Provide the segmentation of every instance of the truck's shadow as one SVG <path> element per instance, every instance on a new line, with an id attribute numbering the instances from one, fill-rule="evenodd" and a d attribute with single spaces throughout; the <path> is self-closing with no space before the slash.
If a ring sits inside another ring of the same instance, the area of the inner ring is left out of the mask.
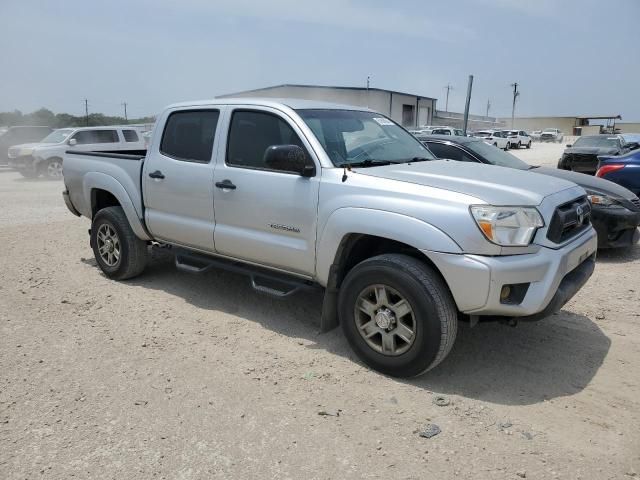
<path id="1" fill-rule="evenodd" d="M 406 382 L 424 389 L 441 393 L 457 394 L 462 396 L 501 404 L 518 405 L 537 403 L 549 399 L 575 394 L 587 386 L 603 362 L 611 343 L 598 326 L 586 317 L 564 311 L 537 323 L 521 323 L 516 329 L 495 323 L 481 324 L 472 329 L 464 323 L 460 327 L 456 343 L 448 358 L 432 372 Z M 172 255 L 157 253 L 145 273 L 129 283 L 163 291 L 181 298 L 199 308 L 229 313 L 261 325 L 286 336 L 305 338 L 314 342 L 308 348 L 323 349 L 358 362 L 338 329 L 321 335 L 318 327 L 322 301 L 322 293 L 300 293 L 284 301 L 260 295 L 252 290 L 246 277 L 222 271 L 214 271 L 201 275 L 192 275 L 175 271 Z"/>
<path id="2" fill-rule="evenodd" d="M 630 247 L 613 249 L 602 249 L 598 251 L 597 257 L 597 261 L 603 263 L 625 263 L 640 259 L 640 244 L 637 244 Z"/>

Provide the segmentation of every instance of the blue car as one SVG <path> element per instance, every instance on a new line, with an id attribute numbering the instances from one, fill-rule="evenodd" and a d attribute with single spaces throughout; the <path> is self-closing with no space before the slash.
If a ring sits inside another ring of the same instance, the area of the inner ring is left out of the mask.
<path id="1" fill-rule="evenodd" d="M 598 156 L 598 169 L 595 176 L 597 176 L 616 183 L 626 188 L 635 194 L 640 196 L 640 148 L 620 156 Z"/>

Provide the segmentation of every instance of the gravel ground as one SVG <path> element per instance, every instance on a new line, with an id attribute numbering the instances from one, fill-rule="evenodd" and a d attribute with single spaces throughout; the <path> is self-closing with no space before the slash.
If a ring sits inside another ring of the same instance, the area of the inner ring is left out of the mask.
<path id="1" fill-rule="evenodd" d="M 253 293 L 246 278 L 218 271 L 195 277 L 176 271 L 167 254 L 157 253 L 143 277 L 120 283 L 107 280 L 95 265 L 88 241 L 88 221 L 71 216 L 61 202 L 61 182 L 25 180 L 13 172 L 0 171 L 0 240 L 2 244 L 0 290 L 0 479 L 50 478 L 179 479 L 220 478 L 350 478 L 611 479 L 630 478 L 640 472 L 640 285 L 640 248 L 601 253 L 594 277 L 563 311 L 543 321 L 512 328 L 496 324 L 461 326 L 452 354 L 436 370 L 414 380 L 400 381 L 370 371 L 355 359 L 339 330 L 318 334 L 321 295 L 304 293 L 284 302 Z M 532 149 L 515 153 L 531 163 L 556 163 L 560 146 L 535 144 Z M 417 434 L 429 424 L 439 425 L 441 433 L 427 440 Z M 444 407 L 433 403 L 438 396 L 445 396 Z"/>

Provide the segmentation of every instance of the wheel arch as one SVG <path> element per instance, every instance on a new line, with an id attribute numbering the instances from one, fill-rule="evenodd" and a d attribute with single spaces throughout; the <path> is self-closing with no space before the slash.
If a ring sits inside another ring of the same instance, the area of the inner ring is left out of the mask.
<path id="1" fill-rule="evenodd" d="M 319 238 L 317 248 L 317 282 L 326 287 L 321 324 L 321 330 L 328 331 L 338 325 L 336 305 L 337 293 L 344 278 L 353 267 L 365 259 L 386 253 L 401 253 L 415 258 L 429 265 L 443 280 L 446 286 L 450 286 L 441 271 L 425 252 L 431 250 L 440 252 L 461 253 L 461 247 L 445 233 L 432 225 L 412 217 L 385 211 L 357 208 L 344 208 L 336 211 L 329 218 Z"/>
<path id="2" fill-rule="evenodd" d="M 103 208 L 107 206 L 120 206 L 123 210 L 132 229 L 137 237 L 143 240 L 151 240 L 151 237 L 147 231 L 141 219 L 141 215 L 137 211 L 132 200 L 123 186 L 114 178 L 99 172 L 89 172 L 83 179 L 83 189 L 85 197 L 85 204 L 90 206 L 92 220 L 99 209 L 98 207 Z"/>

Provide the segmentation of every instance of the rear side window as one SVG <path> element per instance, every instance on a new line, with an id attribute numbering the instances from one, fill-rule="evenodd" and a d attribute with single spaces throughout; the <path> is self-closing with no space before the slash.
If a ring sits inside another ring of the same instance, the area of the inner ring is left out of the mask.
<path id="1" fill-rule="evenodd" d="M 471 162 L 475 162 L 476 160 L 461 149 L 455 146 L 450 145 L 431 142 L 427 142 L 427 146 L 432 153 L 438 158 L 449 159 L 460 161 Z"/>
<path id="2" fill-rule="evenodd" d="M 270 113 L 254 111 L 235 111 L 231 121 L 227 151 L 227 164 L 249 168 L 268 169 L 264 162 L 264 155 L 267 148 L 274 145 L 297 145 L 306 150 L 299 137 L 285 121 Z"/>
<path id="3" fill-rule="evenodd" d="M 117 132 L 116 130 L 84 130 L 76 133 L 73 137 L 77 142 L 77 144 L 84 144 L 107 143 L 115 143 L 119 142 Z"/>
<path id="4" fill-rule="evenodd" d="M 128 142 L 135 142 L 139 141 L 138 133 L 134 130 L 124 130 L 122 131 L 125 141 Z"/>
<path id="5" fill-rule="evenodd" d="M 172 112 L 167 119 L 161 142 L 160 153 L 179 160 L 204 163 L 208 163 L 211 159 L 213 144 L 219 116 L 219 110 L 189 110 Z"/>

